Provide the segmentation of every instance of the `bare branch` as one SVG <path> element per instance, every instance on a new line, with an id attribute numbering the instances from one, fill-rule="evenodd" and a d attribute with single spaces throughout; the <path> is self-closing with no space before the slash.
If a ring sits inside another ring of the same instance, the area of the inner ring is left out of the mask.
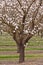
<path id="1" fill-rule="evenodd" d="M 23 9 L 21 4 L 19 0 L 17 0 L 24 14 L 25 14 L 25 13 L 24 9 Z"/>
<path id="2" fill-rule="evenodd" d="M 1 16 L 2 21 L 1 19 L 2 23 L 4 23 L 10 27 L 12 28 L 14 27 L 6 22 L 5 21 Z"/>
<path id="3" fill-rule="evenodd" d="M 23 17 L 22 23 L 25 23 L 25 19 L 28 13 L 28 11 L 35 0 L 33 0 L 29 7 L 28 6 L 27 13 L 26 11 Z M 21 35 L 23 33 L 24 25 L 25 24 L 22 24 L 22 28 Z"/>
<path id="4" fill-rule="evenodd" d="M 38 11 L 42 3 L 42 0 L 40 2 L 40 4 L 36 10 L 33 15 L 32 24 L 32 29 L 34 29 L 34 22 L 36 17 L 38 13 Z"/>

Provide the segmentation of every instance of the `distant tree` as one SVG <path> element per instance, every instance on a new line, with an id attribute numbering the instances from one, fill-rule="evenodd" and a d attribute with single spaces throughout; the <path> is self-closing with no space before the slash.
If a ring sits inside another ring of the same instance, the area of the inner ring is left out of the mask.
<path id="1" fill-rule="evenodd" d="M 38 30 L 38 35 L 42 37 L 41 38 L 43 37 L 43 22 L 42 24 L 40 23 Z"/>
<path id="2" fill-rule="evenodd" d="M 33 37 L 32 36 L 36 34 L 38 32 L 39 24 L 42 24 L 43 22 L 43 0 L 0 0 L 0 21 L 7 26 L 6 27 L 5 30 L 8 26 L 8 29 L 6 31 L 10 33 L 8 34 L 12 33 L 13 39 L 16 41 L 17 45 L 17 46 L 19 49 L 20 56 L 19 57 L 19 62 L 24 62 L 24 58 L 25 54 L 24 56 L 25 53 L 24 52 L 25 46 L 29 39 Z M 41 27 L 42 27 L 42 26 L 41 25 Z"/>

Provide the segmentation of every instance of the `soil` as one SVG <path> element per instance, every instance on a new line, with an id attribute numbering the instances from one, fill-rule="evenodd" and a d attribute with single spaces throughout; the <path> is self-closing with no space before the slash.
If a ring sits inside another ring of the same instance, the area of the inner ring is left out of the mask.
<path id="1" fill-rule="evenodd" d="M 21 63 L 18 63 L 19 59 L 6 59 L 2 60 L 1 58 L 0 63 L 0 65 L 43 65 L 43 57 L 39 57 L 41 58 L 25 58 L 25 62 Z M 15 55 L 13 54 L 18 55 L 17 51 L 0 51 L 0 55 Z M 43 54 L 43 50 L 33 50 L 35 51 L 31 50 L 33 51 L 25 51 L 25 54 Z M 3 48 L 5 48 L 4 46 Z M 16 47 L 15 46 L 15 48 L 16 48 Z"/>
<path id="2" fill-rule="evenodd" d="M 43 58 L 40 58 L 36 59 L 38 58 L 34 59 L 33 58 L 31 59 L 26 59 L 24 63 L 18 63 L 18 60 L 17 62 L 18 58 L 17 60 L 0 60 L 0 65 L 43 65 Z"/>

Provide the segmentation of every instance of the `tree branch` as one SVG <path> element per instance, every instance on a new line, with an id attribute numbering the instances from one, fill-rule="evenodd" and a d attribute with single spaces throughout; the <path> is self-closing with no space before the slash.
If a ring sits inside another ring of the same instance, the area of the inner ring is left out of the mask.
<path id="1" fill-rule="evenodd" d="M 27 17 L 28 11 L 35 0 L 33 0 L 33 1 L 30 5 L 27 10 L 27 13 L 26 11 L 23 17 L 22 24 L 22 28 L 21 35 L 23 32 L 24 26 L 26 15 Z"/>
<path id="2" fill-rule="evenodd" d="M 3 23 L 7 25 L 13 29 L 15 27 L 13 26 L 12 25 L 7 23 L 7 21 L 6 23 L 2 17 L 1 16 L 2 21 L 1 19 L 2 23 Z"/>
<path id="3" fill-rule="evenodd" d="M 38 11 L 42 3 L 42 0 L 40 2 L 40 4 L 36 10 L 33 15 L 32 24 L 32 29 L 34 29 L 34 22 L 36 17 L 38 13 Z"/>
<path id="4" fill-rule="evenodd" d="M 22 6 L 19 0 L 17 0 L 20 6 L 21 8 Z M 25 15 L 25 12 L 23 8 L 22 9 L 22 10 Z"/>
<path id="5" fill-rule="evenodd" d="M 39 9 L 42 3 L 42 0 L 41 0 L 40 4 L 36 10 L 33 15 L 32 23 L 32 27 L 31 27 L 33 31 L 34 27 L 34 24 L 35 18 L 37 15 Z M 28 35 L 30 36 L 26 35 L 26 39 L 25 36 L 22 43 L 26 43 L 28 40 L 29 39 L 33 36 L 32 34 Z M 27 9 L 27 11 L 28 11 L 28 10 Z M 25 40 L 25 41 L 24 42 L 24 40 Z"/>

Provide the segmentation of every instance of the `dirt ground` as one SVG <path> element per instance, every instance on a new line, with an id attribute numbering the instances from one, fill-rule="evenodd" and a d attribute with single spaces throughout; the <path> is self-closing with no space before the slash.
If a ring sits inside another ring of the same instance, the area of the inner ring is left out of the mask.
<path id="1" fill-rule="evenodd" d="M 43 57 L 39 57 L 41 58 L 25 58 L 25 62 L 21 63 L 17 63 L 19 62 L 19 59 L 8 59 L 0 60 L 0 65 L 43 65 Z M 42 51 L 38 50 L 40 51 L 36 50 L 37 51 L 33 50 L 35 51 L 28 51 L 24 53 L 27 54 L 25 53 L 30 54 L 43 54 L 43 49 Z M 9 55 L 7 54 L 11 55 L 9 54 L 13 55 L 12 54 L 17 54 L 17 52 L 13 52 L 13 50 L 11 54 L 11 50 L 10 52 L 6 51 L 4 51 L 0 53 L 0 55 Z"/>
<path id="2" fill-rule="evenodd" d="M 0 60 L 0 65 L 43 65 L 43 58 L 37 58 L 39 59 L 35 58 L 37 59 L 26 59 L 24 63 L 18 63 L 18 61 L 16 60 Z"/>
<path id="3" fill-rule="evenodd" d="M 0 60 L 0 65 L 43 65 L 43 57 L 39 57 L 41 58 L 25 58 L 25 62 L 21 63 L 18 63 L 19 59 L 8 59 Z M 0 51 L 0 55 L 12 55 L 16 54 L 17 56 L 17 51 L 2 51 L 4 52 Z M 43 50 L 35 50 L 33 51 L 25 51 L 25 54 L 43 54 Z M 1 46 L 1 48 L 2 48 L 2 47 Z M 5 48 L 5 47 L 4 46 L 4 48 Z"/>

